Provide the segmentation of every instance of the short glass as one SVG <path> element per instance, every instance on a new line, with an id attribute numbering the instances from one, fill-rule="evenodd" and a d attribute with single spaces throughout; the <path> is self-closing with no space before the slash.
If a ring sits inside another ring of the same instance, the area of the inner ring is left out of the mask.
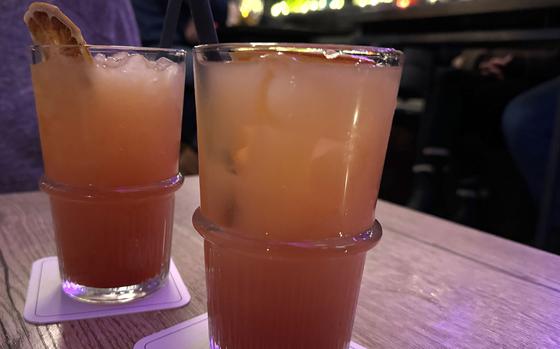
<path id="1" fill-rule="evenodd" d="M 375 219 L 375 208 L 401 73 L 402 53 L 392 49 L 352 46 L 297 44 L 219 44 L 198 46 L 193 51 L 194 59 L 200 170 L 201 207 L 193 215 L 193 224 L 205 240 L 205 261 L 208 301 L 210 344 L 211 348 L 348 348 L 366 254 L 381 238 L 381 227 Z"/>
<path id="2" fill-rule="evenodd" d="M 169 269 L 175 191 L 181 186 L 183 179 L 178 169 L 186 52 L 182 50 L 108 46 L 86 46 L 92 57 L 86 59 L 66 54 L 79 51 L 78 46 L 33 46 L 32 51 L 33 64 L 31 68 L 45 172 L 40 184 L 42 190 L 49 194 L 63 290 L 69 296 L 88 302 L 117 303 L 130 301 L 153 292 L 166 282 Z"/>

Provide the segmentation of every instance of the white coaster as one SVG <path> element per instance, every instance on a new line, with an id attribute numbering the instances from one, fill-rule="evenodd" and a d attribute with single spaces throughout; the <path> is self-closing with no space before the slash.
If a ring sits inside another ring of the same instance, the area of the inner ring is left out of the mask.
<path id="1" fill-rule="evenodd" d="M 207 313 L 201 315 L 156 333 L 143 338 L 134 345 L 133 349 L 159 349 L 178 348 L 201 349 L 209 349 L 208 318 Z M 366 348 L 351 341 L 349 349 L 366 349 Z"/>
<path id="2" fill-rule="evenodd" d="M 23 314 L 26 321 L 36 324 L 54 323 L 64 321 L 103 317 L 181 307 L 189 303 L 191 297 L 175 265 L 171 259 L 169 278 L 167 282 L 163 287 L 152 294 L 132 302 L 123 304 L 113 304 L 109 305 L 84 303 L 73 299 L 62 292 L 57 256 L 41 258 L 33 263 L 31 275 L 27 292 L 26 301 Z"/>

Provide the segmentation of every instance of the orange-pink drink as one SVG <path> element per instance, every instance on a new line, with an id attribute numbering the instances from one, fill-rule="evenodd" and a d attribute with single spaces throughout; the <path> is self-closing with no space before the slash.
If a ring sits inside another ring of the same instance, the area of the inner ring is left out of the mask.
<path id="1" fill-rule="evenodd" d="M 195 226 L 205 238 L 205 250 L 211 347 L 219 348 L 346 348 L 349 344 L 366 252 L 377 242 L 381 233 L 379 224 L 374 224 L 376 202 L 401 72 L 400 64 L 401 54 L 395 50 L 363 47 L 250 44 L 246 45 L 199 46 L 194 52 L 200 164 L 201 207 L 194 217 Z"/>
<path id="2" fill-rule="evenodd" d="M 178 158 L 185 72 L 184 63 L 185 51 L 169 50 L 99 47 L 91 46 L 93 61 L 75 60 L 71 57 L 49 54 L 45 61 L 45 51 L 57 49 L 37 46 L 33 49 L 34 61 L 32 73 L 45 170 L 42 189 L 49 193 L 64 291 L 70 295 L 87 301 L 120 302 L 135 299 L 157 289 L 166 279 L 169 267 L 171 237 L 173 224 L 174 192 L 180 186 L 182 178 L 178 172 Z"/>

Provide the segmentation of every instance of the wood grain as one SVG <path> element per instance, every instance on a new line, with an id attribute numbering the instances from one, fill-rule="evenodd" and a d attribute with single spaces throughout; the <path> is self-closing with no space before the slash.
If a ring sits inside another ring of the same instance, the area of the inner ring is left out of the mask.
<path id="1" fill-rule="evenodd" d="M 379 202 L 377 215 L 385 229 L 382 241 L 368 256 L 354 329 L 354 340 L 370 348 L 560 348 L 560 257 L 540 251 L 384 202 Z M 31 263 L 36 259 L 55 254 L 47 195 L 38 192 L 0 196 L 0 348 L 130 348 L 140 338 L 206 312 L 202 240 L 192 227 L 191 215 L 199 200 L 197 177 L 187 177 L 184 186 L 177 194 L 173 248 L 173 258 L 191 293 L 192 299 L 189 305 L 180 309 L 70 322 L 46 326 L 36 326 L 25 323 L 22 316 Z"/>
<path id="2" fill-rule="evenodd" d="M 491 268 L 497 268 L 506 273 L 514 274 L 519 277 L 556 290 L 560 290 L 560 264 L 559 257 L 537 249 L 466 227 L 438 218 L 424 214 L 389 203 L 383 202 L 379 207 L 377 211 L 384 228 L 416 240 L 421 243 L 448 250 L 452 253 L 486 264 Z M 516 219 L 514 214 L 511 219 Z"/>

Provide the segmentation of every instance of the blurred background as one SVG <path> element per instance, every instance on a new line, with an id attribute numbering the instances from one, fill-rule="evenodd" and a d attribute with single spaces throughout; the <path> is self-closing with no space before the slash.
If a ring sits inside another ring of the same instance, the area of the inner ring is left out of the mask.
<path id="1" fill-rule="evenodd" d="M 381 198 L 517 241 L 558 252 L 560 210 L 556 180 L 559 176 L 550 148 L 554 148 L 554 127 L 559 93 L 560 0 L 234 0 L 227 1 L 227 16 L 217 27 L 221 42 L 306 42 L 388 46 L 405 51 L 406 59 L 381 188 Z"/>

